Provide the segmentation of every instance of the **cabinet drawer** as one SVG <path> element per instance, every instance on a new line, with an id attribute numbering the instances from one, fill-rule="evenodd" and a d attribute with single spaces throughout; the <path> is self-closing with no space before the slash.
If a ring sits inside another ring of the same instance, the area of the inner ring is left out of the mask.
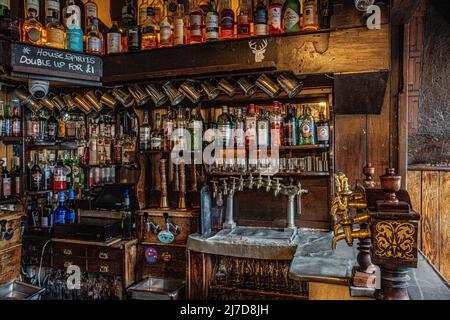
<path id="1" fill-rule="evenodd" d="M 53 245 L 53 254 L 56 255 L 66 256 L 73 257 L 85 257 L 86 255 L 86 249 L 79 246 L 57 243 Z"/>
<path id="2" fill-rule="evenodd" d="M 122 272 L 122 267 L 121 260 L 117 261 L 97 260 L 88 260 L 87 263 L 87 271 L 93 273 L 103 274 L 108 275 L 120 275 Z"/>
<path id="3" fill-rule="evenodd" d="M 120 261 L 122 258 L 122 252 L 120 249 L 102 248 L 88 248 L 87 251 L 87 256 L 89 259 L 98 260 L 105 260 Z"/>
<path id="4" fill-rule="evenodd" d="M 67 256 L 61 256 L 55 255 L 57 256 L 53 256 L 53 267 L 56 269 L 66 269 L 71 265 L 75 265 L 79 267 L 80 267 L 81 271 L 86 271 L 86 261 L 84 258 Z"/>

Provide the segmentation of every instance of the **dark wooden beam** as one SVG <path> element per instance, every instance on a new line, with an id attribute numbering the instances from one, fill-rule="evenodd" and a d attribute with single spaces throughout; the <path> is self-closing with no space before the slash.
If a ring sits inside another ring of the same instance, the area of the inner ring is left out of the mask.
<path id="1" fill-rule="evenodd" d="M 411 18 L 417 9 L 420 3 L 420 0 L 392 0 L 391 5 L 391 23 L 394 25 L 402 25 L 408 23 Z"/>

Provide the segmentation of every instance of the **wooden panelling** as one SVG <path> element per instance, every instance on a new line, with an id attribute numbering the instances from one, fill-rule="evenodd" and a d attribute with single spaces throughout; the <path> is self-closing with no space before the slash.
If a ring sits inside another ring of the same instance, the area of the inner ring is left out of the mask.
<path id="1" fill-rule="evenodd" d="M 440 261 L 439 268 L 442 274 L 448 279 L 450 279 L 450 172 L 440 172 L 439 192 L 440 192 L 439 196 L 440 226 L 440 231 L 439 229 L 440 237 Z"/>
<path id="2" fill-rule="evenodd" d="M 438 194 L 439 196 L 438 185 L 439 173 L 435 172 L 423 172 L 422 187 L 422 248 L 424 253 L 431 261 L 434 265 L 439 266 L 439 247 L 438 243 L 439 221 L 438 211 L 439 201 Z"/>
<path id="3" fill-rule="evenodd" d="M 16 246 L 0 251 L 0 285 L 10 282 L 10 281 L 19 279 L 20 271 L 20 265 L 21 253 L 22 245 L 16 245 Z"/>
<path id="4" fill-rule="evenodd" d="M 419 171 L 409 171 L 408 174 L 408 183 L 407 187 L 409 194 L 411 198 L 413 210 L 420 214 L 422 213 L 421 210 L 421 204 L 422 198 L 421 185 L 422 173 Z M 419 233 L 418 242 L 418 247 L 421 248 L 421 233 Z M 420 221 L 419 227 L 421 228 L 421 223 Z"/>

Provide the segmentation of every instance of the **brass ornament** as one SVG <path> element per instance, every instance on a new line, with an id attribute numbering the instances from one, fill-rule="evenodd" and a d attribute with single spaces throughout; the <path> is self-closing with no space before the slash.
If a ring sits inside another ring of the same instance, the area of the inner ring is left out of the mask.
<path id="1" fill-rule="evenodd" d="M 416 229 L 414 225 L 410 223 L 380 221 L 376 224 L 375 229 L 376 230 L 374 251 L 377 256 L 381 257 L 410 260 L 415 259 L 414 250 L 417 246 L 415 238 Z"/>

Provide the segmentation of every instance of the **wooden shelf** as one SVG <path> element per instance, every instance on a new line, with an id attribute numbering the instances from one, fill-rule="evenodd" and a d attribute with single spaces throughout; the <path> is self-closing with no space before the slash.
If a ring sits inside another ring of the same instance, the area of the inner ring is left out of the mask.
<path id="1" fill-rule="evenodd" d="M 3 142 L 5 144 L 18 144 L 22 143 L 22 137 L 1 137 L 0 140 L 0 142 Z"/>
<path id="2" fill-rule="evenodd" d="M 8 199 L 0 199 L 0 205 L 22 204 L 21 203 L 21 199 L 16 196 L 12 196 Z"/>
<path id="3" fill-rule="evenodd" d="M 331 173 L 327 172 L 302 172 L 298 173 L 283 173 L 271 174 L 261 173 L 262 176 L 265 176 L 284 177 L 329 177 Z M 209 175 L 214 176 L 219 176 L 228 177 L 235 176 L 233 177 L 240 176 L 248 176 L 251 174 L 247 172 L 211 172 L 213 173 L 208 173 Z M 252 172 L 252 175 L 255 177 L 259 176 L 259 172 Z"/>
<path id="4" fill-rule="evenodd" d="M 267 291 L 256 289 L 250 289 L 219 285 L 211 285 L 209 290 L 219 290 L 231 292 L 236 292 L 246 294 L 263 295 L 261 296 L 274 297 L 285 298 L 289 299 L 308 300 L 308 296 L 304 294 L 299 294 L 289 293 L 274 291 Z"/>

